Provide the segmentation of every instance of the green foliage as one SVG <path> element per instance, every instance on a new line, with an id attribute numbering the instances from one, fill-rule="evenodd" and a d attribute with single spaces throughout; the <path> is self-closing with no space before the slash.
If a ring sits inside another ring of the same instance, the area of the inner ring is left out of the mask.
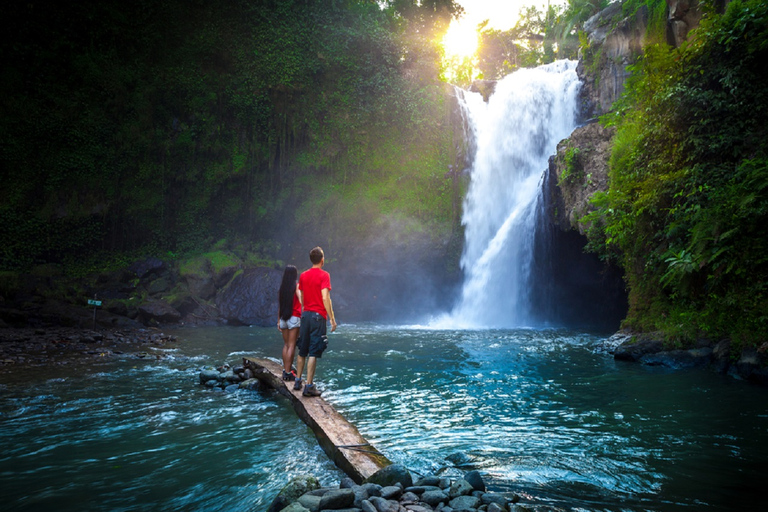
<path id="1" fill-rule="evenodd" d="M 580 177 L 583 169 L 580 157 L 581 150 L 576 147 L 568 147 L 565 152 L 564 159 L 565 167 L 560 177 L 560 183 L 567 183 Z"/>
<path id="2" fill-rule="evenodd" d="M 334 197 L 334 202 L 355 204 L 351 193 L 367 185 L 380 193 L 368 195 L 373 217 L 396 208 L 420 218 L 449 219 L 454 192 L 442 176 L 453 160 L 453 147 L 433 38 L 461 8 L 452 1 L 374 3 L 369 1 L 275 0 L 266 4 L 236 0 L 224 3 L 138 0 L 130 3 L 105 0 L 66 5 L 13 2 L 4 13 L 0 89 L 0 165 L 4 184 L 0 193 L 0 268 L 21 269 L 45 261 L 80 261 L 108 253 L 168 255 L 199 253 L 220 239 L 247 240 L 259 261 L 275 261 L 281 248 L 269 242 L 292 219 L 304 219 L 290 229 L 321 234 L 330 225 L 338 226 L 335 208 L 314 211 L 315 197 Z M 396 193 L 407 184 L 421 187 L 419 195 L 409 191 L 409 202 Z"/>
<path id="3" fill-rule="evenodd" d="M 520 68 L 533 67 L 560 59 L 573 59 L 577 58 L 578 44 L 577 31 L 571 29 L 566 11 L 559 5 L 549 5 L 545 11 L 540 11 L 536 6 L 529 6 L 521 9 L 519 19 L 514 27 L 506 31 L 491 29 L 486 26 L 481 27 L 477 66 L 483 79 L 497 80 Z"/>
<path id="4" fill-rule="evenodd" d="M 598 210 L 583 220 L 593 223 L 591 246 L 607 257 L 620 253 L 630 289 L 630 309 L 627 325 L 645 330 L 661 330 L 681 344 L 700 336 L 728 337 L 739 343 L 755 343 L 768 337 L 767 295 L 768 263 L 768 130 L 764 121 L 768 113 L 768 73 L 764 63 L 768 55 L 768 7 L 763 2 L 734 0 L 722 16 L 711 14 L 701 25 L 691 42 L 676 50 L 660 45 L 647 48 L 644 57 L 633 67 L 626 94 L 604 121 L 618 127 L 610 162 L 610 190 L 593 201 Z"/>

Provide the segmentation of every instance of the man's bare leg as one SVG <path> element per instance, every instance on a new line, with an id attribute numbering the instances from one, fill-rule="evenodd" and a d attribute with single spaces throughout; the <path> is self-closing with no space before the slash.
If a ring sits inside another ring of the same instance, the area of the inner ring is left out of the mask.
<path id="1" fill-rule="evenodd" d="M 316 367 L 317 362 L 317 358 L 313 356 L 309 356 L 307 366 L 307 385 L 312 385 Z"/>

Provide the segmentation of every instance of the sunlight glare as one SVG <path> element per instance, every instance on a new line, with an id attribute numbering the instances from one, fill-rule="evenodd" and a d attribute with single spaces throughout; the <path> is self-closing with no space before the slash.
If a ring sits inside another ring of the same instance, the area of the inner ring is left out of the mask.
<path id="1" fill-rule="evenodd" d="M 478 47 L 478 34 L 476 26 L 465 20 L 459 20 L 453 19 L 443 39 L 443 47 L 448 58 L 457 57 L 461 59 L 473 57 Z"/>

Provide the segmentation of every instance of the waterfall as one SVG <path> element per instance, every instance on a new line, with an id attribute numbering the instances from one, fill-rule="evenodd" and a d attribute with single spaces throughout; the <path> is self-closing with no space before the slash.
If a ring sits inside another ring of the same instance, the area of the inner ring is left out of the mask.
<path id="1" fill-rule="evenodd" d="M 531 278 L 534 261 L 534 245 L 541 192 L 542 173 L 547 169 L 549 156 L 555 153 L 558 142 L 569 136 L 576 126 L 578 111 L 578 93 L 581 86 L 575 70 L 577 61 L 559 61 L 538 68 L 520 70 L 499 81 L 494 93 L 486 104 L 479 94 L 462 91 L 459 101 L 472 126 L 475 151 L 470 184 L 463 207 L 462 222 L 465 228 L 465 243 L 461 264 L 464 274 L 464 284 L 452 313 L 432 323 L 448 327 L 518 327 L 531 325 L 536 322 L 532 310 L 531 291 L 536 284 Z"/>

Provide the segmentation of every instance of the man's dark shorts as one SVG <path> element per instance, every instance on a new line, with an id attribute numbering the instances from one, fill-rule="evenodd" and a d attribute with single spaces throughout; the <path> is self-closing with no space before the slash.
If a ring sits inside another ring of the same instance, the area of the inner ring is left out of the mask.
<path id="1" fill-rule="evenodd" d="M 297 344 L 299 357 L 307 357 L 307 356 L 320 358 L 328 345 L 327 336 L 326 319 L 318 313 L 312 312 L 303 312 L 301 318 L 299 339 Z"/>

